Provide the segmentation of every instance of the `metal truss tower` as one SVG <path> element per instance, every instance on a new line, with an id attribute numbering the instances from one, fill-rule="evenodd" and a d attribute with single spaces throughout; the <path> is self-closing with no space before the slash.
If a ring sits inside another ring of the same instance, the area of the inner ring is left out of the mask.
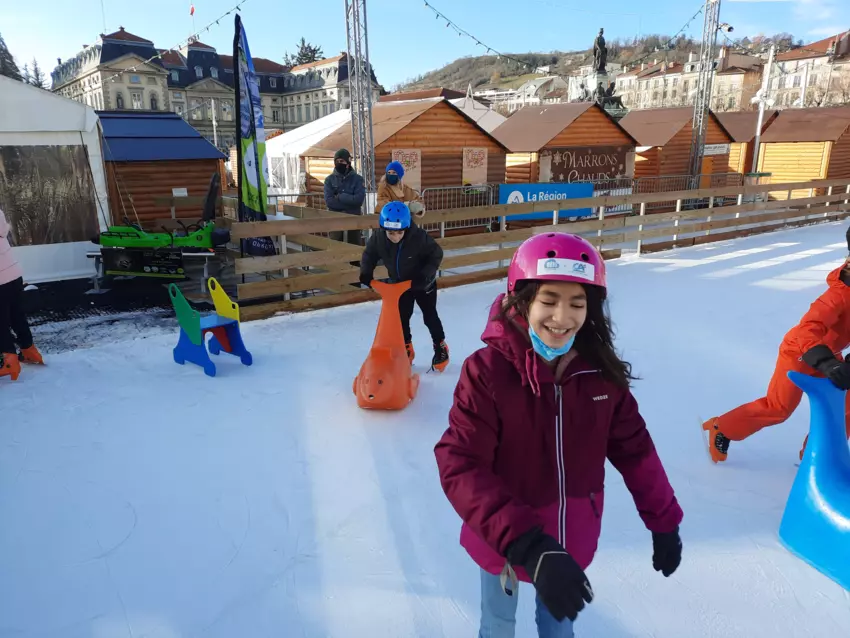
<path id="1" fill-rule="evenodd" d="M 347 37 L 347 47 L 353 156 L 356 168 L 364 179 L 367 198 L 364 203 L 365 212 L 371 212 L 368 194 L 376 193 L 374 148 L 372 121 L 372 94 L 371 67 L 369 59 L 366 10 L 366 0 L 345 0 Z"/>
<path id="2" fill-rule="evenodd" d="M 697 91 L 694 107 L 693 126 L 690 163 L 690 173 L 696 180 L 701 171 L 705 145 L 714 75 L 714 67 L 716 60 L 716 42 L 719 20 L 721 0 L 706 0 L 704 11 L 704 25 L 702 39 Z M 693 187 L 699 187 L 697 182 Z"/>

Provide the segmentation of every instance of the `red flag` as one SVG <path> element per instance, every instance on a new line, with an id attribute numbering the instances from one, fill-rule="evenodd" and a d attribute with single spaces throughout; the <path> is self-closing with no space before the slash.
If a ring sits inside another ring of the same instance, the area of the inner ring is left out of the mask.
<path id="1" fill-rule="evenodd" d="M 194 4 L 190 5 L 190 15 L 193 16 L 195 11 Z"/>

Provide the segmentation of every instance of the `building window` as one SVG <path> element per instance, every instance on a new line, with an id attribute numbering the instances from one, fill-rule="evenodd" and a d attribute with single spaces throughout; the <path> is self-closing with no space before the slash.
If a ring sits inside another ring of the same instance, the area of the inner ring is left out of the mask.
<path id="1" fill-rule="evenodd" d="M 158 109 L 158 104 L 157 95 L 155 94 L 151 94 L 150 99 L 150 106 L 152 111 L 156 111 L 160 109 Z"/>
<path id="2" fill-rule="evenodd" d="M 124 109 L 124 102 L 122 94 L 118 93 L 116 95 L 116 107 L 119 111 Z"/>
<path id="3" fill-rule="evenodd" d="M 272 112 L 272 121 L 277 124 L 280 120 L 280 113 L 279 109 L 273 109 Z"/>
<path id="4" fill-rule="evenodd" d="M 332 102 L 330 103 L 329 104 L 329 113 L 334 113 L 335 109 L 335 104 L 336 103 Z"/>
<path id="5" fill-rule="evenodd" d="M 147 79 L 147 84 L 152 85 L 156 85 L 157 83 L 157 78 L 152 76 L 149 76 Z"/>
<path id="6" fill-rule="evenodd" d="M 134 84 L 139 84 L 141 83 L 141 79 L 139 75 L 130 75 L 129 83 Z"/>
<path id="7" fill-rule="evenodd" d="M 224 121 L 233 121 L 233 105 L 231 101 L 227 100 L 222 100 L 222 112 Z"/>
<path id="8" fill-rule="evenodd" d="M 793 87 L 798 89 L 801 85 L 801 77 L 799 76 L 795 76 L 793 82 Z"/>
<path id="9" fill-rule="evenodd" d="M 132 109 L 137 110 L 144 110 L 143 101 L 143 97 L 141 92 L 135 91 L 131 91 L 131 97 Z"/>
<path id="10" fill-rule="evenodd" d="M 215 67 L 211 67 L 210 70 L 210 74 L 212 78 L 217 79 L 218 77 L 218 69 Z"/>
<path id="11" fill-rule="evenodd" d="M 319 107 L 317 106 L 318 105 L 314 106 L 314 119 L 319 119 L 320 117 Z"/>
<path id="12" fill-rule="evenodd" d="M 201 66 L 195 66 L 194 68 L 195 74 L 198 79 L 203 78 L 203 70 Z"/>
<path id="13" fill-rule="evenodd" d="M 325 116 L 328 114 L 328 107 L 327 103 L 323 103 L 322 106 L 322 115 Z"/>
<path id="14" fill-rule="evenodd" d="M 182 117 L 184 114 L 184 105 L 181 103 L 173 103 L 175 113 Z"/>
<path id="15" fill-rule="evenodd" d="M 272 88 L 276 88 L 277 86 L 277 79 L 273 77 L 269 78 L 270 87 Z"/>
<path id="16" fill-rule="evenodd" d="M 182 92 L 178 91 L 174 91 L 173 94 L 174 99 L 182 99 Z"/>
<path id="17" fill-rule="evenodd" d="M 179 82 L 179 71 L 177 70 L 172 70 L 171 73 L 171 78 L 173 82 Z"/>

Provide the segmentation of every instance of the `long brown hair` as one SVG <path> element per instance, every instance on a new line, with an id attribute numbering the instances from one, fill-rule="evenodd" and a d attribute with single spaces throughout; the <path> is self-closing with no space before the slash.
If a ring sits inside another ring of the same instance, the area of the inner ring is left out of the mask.
<path id="1" fill-rule="evenodd" d="M 619 358 L 613 344 L 614 335 L 604 289 L 591 285 L 583 285 L 587 298 L 587 316 L 584 324 L 577 334 L 574 347 L 578 353 L 589 363 L 598 367 L 605 378 L 621 387 L 628 388 L 631 381 L 639 378 L 632 375 L 631 364 Z M 527 320 L 531 304 L 536 297 L 543 282 L 535 281 L 526 281 L 518 284 L 514 292 L 506 297 L 502 307 L 501 318 L 509 318 L 515 312 Z"/>

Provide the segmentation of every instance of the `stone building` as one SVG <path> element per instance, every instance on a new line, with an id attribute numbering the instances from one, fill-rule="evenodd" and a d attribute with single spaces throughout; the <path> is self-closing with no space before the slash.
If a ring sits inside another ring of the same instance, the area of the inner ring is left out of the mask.
<path id="1" fill-rule="evenodd" d="M 177 50 L 158 50 L 152 41 L 133 34 L 121 27 L 118 31 L 101 37 L 95 45 L 87 47 L 68 60 L 60 60 L 52 73 L 52 91 L 102 110 L 139 110 L 172 111 L 180 115 L 205 137 L 224 150 L 235 144 L 236 134 L 233 59 L 231 55 L 219 54 L 214 47 L 195 40 Z M 254 57 L 253 62 L 258 79 L 267 131 L 290 130 L 349 105 L 348 57 L 343 53 L 335 57 L 291 68 L 265 58 Z M 381 92 L 373 69 L 371 74 L 375 102 Z"/>

